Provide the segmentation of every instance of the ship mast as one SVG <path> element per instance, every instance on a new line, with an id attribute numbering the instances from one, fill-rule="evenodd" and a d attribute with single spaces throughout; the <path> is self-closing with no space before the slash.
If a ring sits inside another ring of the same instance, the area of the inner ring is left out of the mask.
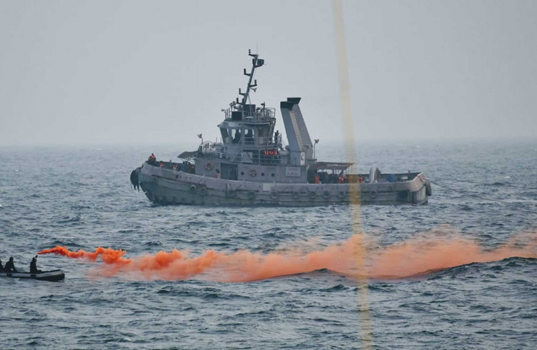
<path id="1" fill-rule="evenodd" d="M 239 95 L 243 96 L 241 104 L 244 107 L 247 103 L 249 96 L 249 95 L 251 88 L 257 87 L 257 82 L 255 79 L 253 83 L 252 82 L 253 78 L 255 70 L 255 69 L 264 65 L 264 59 L 262 59 L 258 58 L 259 54 L 252 54 L 250 49 L 248 55 L 252 57 L 252 67 L 250 73 L 247 73 L 246 68 L 244 70 L 243 74 L 249 77 L 249 79 L 246 91 L 244 94 L 239 87 Z"/>

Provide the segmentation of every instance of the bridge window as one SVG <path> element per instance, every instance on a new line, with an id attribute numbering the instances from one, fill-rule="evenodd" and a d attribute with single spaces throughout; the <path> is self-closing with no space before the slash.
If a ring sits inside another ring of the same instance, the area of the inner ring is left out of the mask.
<path id="1" fill-rule="evenodd" d="M 231 141 L 231 139 L 228 133 L 228 130 L 224 128 L 219 129 L 221 130 L 222 139 L 224 143 L 230 143 Z"/>
<path id="2" fill-rule="evenodd" d="M 231 142 L 234 143 L 241 143 L 241 130 L 239 129 L 230 129 L 229 128 L 228 133 L 231 137 Z"/>
<path id="3" fill-rule="evenodd" d="M 260 127 L 256 129 L 257 142 L 261 145 L 265 145 L 269 143 L 269 141 L 270 141 L 268 136 L 269 134 L 269 128 L 267 127 Z"/>
<path id="4" fill-rule="evenodd" d="M 255 142 L 255 140 L 254 129 L 245 129 L 245 136 L 244 141 L 245 139 L 245 144 L 254 144 Z"/>

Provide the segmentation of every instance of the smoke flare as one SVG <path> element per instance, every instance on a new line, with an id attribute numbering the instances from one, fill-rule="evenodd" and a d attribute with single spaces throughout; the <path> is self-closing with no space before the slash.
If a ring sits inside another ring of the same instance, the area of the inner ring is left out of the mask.
<path id="1" fill-rule="evenodd" d="M 118 251 L 111 248 L 103 248 L 101 247 L 97 248 L 95 252 L 87 252 L 83 250 L 79 250 L 78 252 L 74 252 L 69 250 L 65 247 L 60 246 L 56 246 L 55 248 L 44 250 L 37 254 L 51 254 L 60 255 L 75 259 L 82 258 L 95 262 L 100 255 L 101 259 L 107 264 L 112 264 L 125 265 L 130 263 L 133 259 L 126 259 L 122 257 L 128 252 L 120 249 Z"/>
<path id="2" fill-rule="evenodd" d="M 471 263 L 480 263 L 496 261 L 512 257 L 537 258 L 537 233 L 516 236 L 495 250 L 485 250 L 475 241 L 456 235 L 445 235 L 441 238 L 421 237 L 412 239 L 403 243 L 382 247 L 375 242 L 364 243 L 363 238 L 356 234 L 344 242 L 308 252 L 305 248 L 288 249 L 283 252 L 274 252 L 266 254 L 256 253 L 245 250 L 232 253 L 219 252 L 211 250 L 192 258 L 188 253 L 174 249 L 170 252 L 160 252 L 130 259 L 125 258 L 126 251 L 99 247 L 94 253 L 81 250 L 74 252 L 60 246 L 39 252 L 39 254 L 53 254 L 96 262 L 99 257 L 104 263 L 100 270 L 100 276 L 113 277 L 120 273 L 125 273 L 150 279 L 181 280 L 197 277 L 226 282 L 246 282 L 310 272 L 322 269 L 327 269 L 356 279 L 362 270 L 356 266 L 355 256 L 360 244 L 368 244 L 367 274 L 369 278 L 386 279 L 403 278 Z"/>

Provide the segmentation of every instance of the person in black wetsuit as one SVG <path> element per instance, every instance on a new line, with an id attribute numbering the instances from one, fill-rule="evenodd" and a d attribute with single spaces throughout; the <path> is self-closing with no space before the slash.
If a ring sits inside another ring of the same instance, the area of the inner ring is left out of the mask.
<path id="1" fill-rule="evenodd" d="M 13 261 L 13 257 L 10 257 L 9 261 L 6 264 L 4 268 L 4 272 L 8 273 L 11 272 L 17 272 L 17 271 L 14 265 Z"/>
<path id="2" fill-rule="evenodd" d="M 30 273 L 34 274 L 35 273 L 41 273 L 42 271 L 37 269 L 37 255 L 33 257 L 30 266 Z"/>

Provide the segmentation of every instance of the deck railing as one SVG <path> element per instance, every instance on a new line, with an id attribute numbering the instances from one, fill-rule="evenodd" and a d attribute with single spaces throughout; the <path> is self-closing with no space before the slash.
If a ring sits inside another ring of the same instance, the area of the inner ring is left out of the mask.
<path id="1" fill-rule="evenodd" d="M 281 164 L 281 159 L 279 155 L 271 155 L 269 156 L 265 155 L 265 150 L 257 150 L 253 151 L 238 153 L 233 156 L 229 156 L 228 154 L 219 152 L 204 153 L 199 156 L 208 159 L 218 159 L 227 160 L 233 163 L 249 164 L 260 165 L 277 165 Z M 252 154 L 250 157 L 250 153 Z"/>
<path id="2" fill-rule="evenodd" d="M 271 107 L 265 108 L 260 108 L 253 112 L 246 110 L 242 111 L 242 120 L 252 122 L 263 122 L 275 119 L 276 113 L 276 109 Z M 238 112 L 233 110 L 229 109 L 224 110 L 225 116 L 225 120 L 232 120 L 232 112 Z"/>

